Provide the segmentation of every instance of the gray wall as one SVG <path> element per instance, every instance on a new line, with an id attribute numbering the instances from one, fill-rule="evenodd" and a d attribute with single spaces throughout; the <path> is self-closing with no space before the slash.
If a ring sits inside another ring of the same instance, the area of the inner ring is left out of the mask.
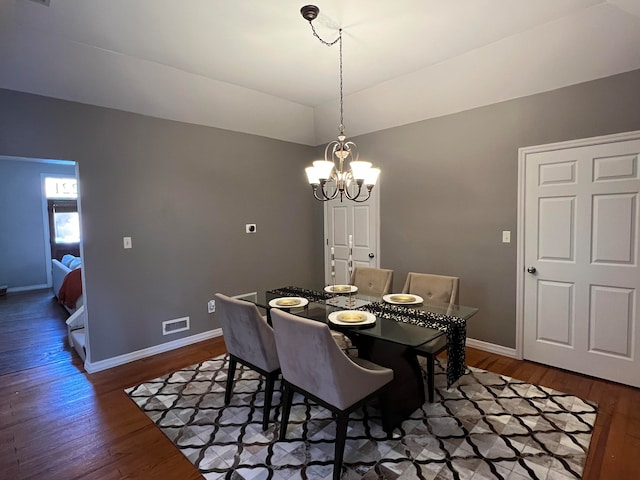
<path id="1" fill-rule="evenodd" d="M 43 191 L 41 173 L 55 176 L 66 175 L 75 178 L 75 166 L 35 162 L 16 159 L 0 159 L 0 285 L 8 285 L 10 290 L 21 290 L 47 285 L 47 272 L 50 268 L 47 258 L 48 245 L 45 241 L 45 226 L 43 216 Z"/>
<path id="2" fill-rule="evenodd" d="M 518 171 L 518 148 L 528 146 L 640 129 L 640 70 L 536 95 L 374 133 L 355 138 L 361 152 L 381 167 L 381 267 L 394 269 L 395 290 L 401 289 L 407 271 L 428 272 L 461 277 L 461 303 L 480 307 L 480 312 L 469 322 L 468 335 L 473 338 L 509 347 L 515 347 L 517 191 Z M 513 243 L 501 244 L 501 230 L 511 230 Z"/>
<path id="3" fill-rule="evenodd" d="M 233 295 L 276 286 L 322 282 L 322 205 L 311 197 L 303 168 L 313 158 L 310 147 L 250 135 L 153 118 L 118 111 L 0 89 L 0 155 L 73 160 L 78 162 L 84 248 L 85 299 L 89 315 L 91 359 L 92 363 L 219 327 L 214 315 L 206 314 L 206 303 L 217 291 Z M 191 331 L 162 337 L 160 322 L 186 316 L 191 318 Z M 245 223 L 257 223 L 257 234 L 245 235 Z M 121 237 L 132 236 L 133 249 L 124 251 Z"/>
<path id="4" fill-rule="evenodd" d="M 88 307 L 90 311 L 92 362 L 175 339 L 159 336 L 161 320 L 191 315 L 194 334 L 219 325 L 205 310 L 206 302 L 214 292 L 241 293 L 278 284 L 322 282 L 322 205 L 311 198 L 303 169 L 313 158 L 316 149 L 249 135 L 167 121 L 0 89 L 0 155 L 71 159 L 79 162 Z M 400 289 L 408 270 L 461 276 L 461 303 L 478 306 L 481 312 L 470 322 L 469 337 L 509 347 L 515 347 L 517 172 L 519 147 L 640 129 L 640 70 L 629 73 L 354 138 L 363 154 L 381 167 L 381 267 L 395 269 L 395 290 Z M 244 235 L 244 223 L 258 223 L 257 235 Z M 501 230 L 512 230 L 512 244 L 501 244 Z M 121 249 L 124 235 L 133 236 L 133 250 Z"/>

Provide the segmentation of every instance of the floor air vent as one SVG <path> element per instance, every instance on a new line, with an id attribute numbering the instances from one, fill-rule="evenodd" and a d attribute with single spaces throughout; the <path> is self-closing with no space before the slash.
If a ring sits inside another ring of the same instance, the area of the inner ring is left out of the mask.
<path id="1" fill-rule="evenodd" d="M 171 334 L 187 330 L 189 330 L 190 326 L 190 321 L 189 317 L 184 317 L 178 319 L 170 320 L 162 322 L 162 327 L 163 335 Z"/>
<path id="2" fill-rule="evenodd" d="M 50 0 L 31 0 L 32 2 L 47 6 L 51 5 L 50 4 Z"/>

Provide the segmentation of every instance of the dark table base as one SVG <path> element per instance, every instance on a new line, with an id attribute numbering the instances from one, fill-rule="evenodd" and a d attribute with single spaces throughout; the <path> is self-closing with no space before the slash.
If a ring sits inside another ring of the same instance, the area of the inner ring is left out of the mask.
<path id="1" fill-rule="evenodd" d="M 382 413 L 383 426 L 386 433 L 390 435 L 394 429 L 401 426 L 402 422 L 408 418 L 413 412 L 424 404 L 426 398 L 422 373 L 418 360 L 411 347 L 365 336 L 348 335 L 357 348 L 360 357 L 393 370 L 394 378 L 385 391 L 385 403 Z"/>

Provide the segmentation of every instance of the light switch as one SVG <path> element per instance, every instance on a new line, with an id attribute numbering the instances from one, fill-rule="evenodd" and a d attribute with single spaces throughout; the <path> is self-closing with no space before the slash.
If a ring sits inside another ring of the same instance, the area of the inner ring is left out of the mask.
<path id="1" fill-rule="evenodd" d="M 132 247 L 132 241 L 131 237 L 123 237 L 123 241 L 124 249 L 131 249 Z"/>
<path id="2" fill-rule="evenodd" d="M 502 242 L 505 243 L 510 243 L 510 231 L 503 231 L 502 234 Z"/>

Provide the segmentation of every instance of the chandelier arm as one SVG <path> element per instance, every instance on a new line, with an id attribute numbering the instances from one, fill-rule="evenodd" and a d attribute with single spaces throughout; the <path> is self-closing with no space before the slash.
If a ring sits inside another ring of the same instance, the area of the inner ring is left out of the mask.
<path id="1" fill-rule="evenodd" d="M 313 192 L 313 194 L 316 199 L 320 201 L 328 201 L 329 199 L 324 196 L 324 192 L 322 188 L 321 189 L 324 198 L 318 196 L 317 193 L 317 186 L 312 186 Z"/>
<path id="2" fill-rule="evenodd" d="M 351 195 L 348 188 L 345 188 L 345 195 L 349 200 L 356 201 L 357 197 L 358 199 L 361 193 L 363 183 L 355 180 L 354 178 L 352 181 L 355 182 L 358 187 L 358 191 L 355 195 Z"/>
<path id="3" fill-rule="evenodd" d="M 344 143 L 344 147 L 349 151 L 351 157 L 350 162 L 357 161 L 358 161 L 359 157 L 359 150 L 357 146 L 354 142 L 350 141 L 348 141 Z"/>
<path id="4" fill-rule="evenodd" d="M 330 142 L 329 142 L 325 148 L 324 156 L 326 161 L 332 161 L 335 163 L 334 158 L 333 160 L 333 155 L 335 151 L 336 147 L 339 147 L 339 142 L 335 140 L 334 140 Z M 333 149 L 330 157 L 329 155 L 329 149 Z"/>
<path id="5" fill-rule="evenodd" d="M 371 196 L 371 191 L 373 187 L 368 185 L 366 186 L 367 190 L 367 196 L 364 198 L 360 199 L 360 188 L 358 194 L 353 198 L 348 198 L 351 200 L 357 203 L 362 203 L 368 201 Z"/>
<path id="6" fill-rule="evenodd" d="M 328 180 L 330 181 L 332 180 L 336 182 L 336 189 L 332 195 L 327 195 L 327 192 L 325 187 L 328 182 L 328 181 L 321 182 L 320 186 L 320 190 L 323 198 L 318 200 L 324 201 L 328 201 L 333 199 L 337 196 L 339 188 L 338 187 L 338 181 L 332 174 L 331 178 Z M 317 195 L 316 198 L 318 198 Z"/>

